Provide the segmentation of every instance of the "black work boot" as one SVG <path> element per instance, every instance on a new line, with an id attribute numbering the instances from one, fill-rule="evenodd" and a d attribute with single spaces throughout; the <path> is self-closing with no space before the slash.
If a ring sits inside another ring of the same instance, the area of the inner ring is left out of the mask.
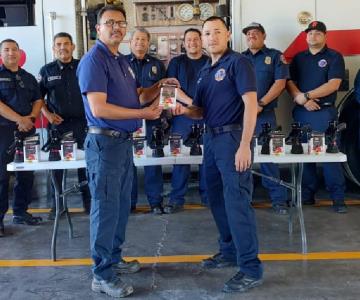
<path id="1" fill-rule="evenodd" d="M 42 221 L 42 219 L 43 218 L 34 216 L 27 212 L 26 212 L 21 215 L 13 215 L 13 223 L 16 224 L 22 224 L 34 226 L 32 225 L 39 225 Z"/>

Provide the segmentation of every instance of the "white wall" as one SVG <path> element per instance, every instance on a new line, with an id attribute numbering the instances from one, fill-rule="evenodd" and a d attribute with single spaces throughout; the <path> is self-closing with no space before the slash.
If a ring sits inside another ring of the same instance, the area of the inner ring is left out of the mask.
<path id="1" fill-rule="evenodd" d="M 37 0 L 35 6 L 35 26 L 4 27 L 0 27 L 0 40 L 7 38 L 11 38 L 17 41 L 22 49 L 26 52 L 27 57 L 26 62 L 23 68 L 36 76 L 42 66 L 52 60 L 51 49 L 50 24 L 49 12 L 56 12 L 57 17 L 54 23 L 54 32 L 55 34 L 60 31 L 65 31 L 69 33 L 73 36 L 74 41 L 76 41 L 76 23 L 75 0 L 63 0 L 59 1 L 55 0 Z"/>
<path id="2" fill-rule="evenodd" d="M 76 19 L 75 4 L 75 0 L 43 0 L 43 14 L 44 24 L 45 44 L 46 58 L 46 62 L 52 61 L 52 51 L 51 49 L 52 45 L 50 20 L 49 16 L 50 12 L 56 12 L 56 18 L 54 21 L 54 34 L 61 32 L 66 32 L 72 35 L 74 42 L 76 42 Z M 73 54 L 76 56 L 76 53 Z"/>
<path id="3" fill-rule="evenodd" d="M 5 27 L 0 27 L 0 40 L 4 39 L 9 38 L 16 40 L 19 44 L 20 48 L 24 50 L 27 56 L 26 62 L 23 68 L 35 75 L 39 72 L 39 66 L 43 65 L 45 61 L 45 56 L 43 42 L 43 36 L 42 13 L 42 0 L 37 0 L 35 7 L 35 26 L 27 26 Z"/>

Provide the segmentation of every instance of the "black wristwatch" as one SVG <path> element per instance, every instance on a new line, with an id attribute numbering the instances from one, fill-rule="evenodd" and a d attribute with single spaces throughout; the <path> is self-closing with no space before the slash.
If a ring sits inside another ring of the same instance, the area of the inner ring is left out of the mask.
<path id="1" fill-rule="evenodd" d="M 311 100 L 310 94 L 307 92 L 303 94 L 305 95 L 304 96 L 307 101 Z"/>

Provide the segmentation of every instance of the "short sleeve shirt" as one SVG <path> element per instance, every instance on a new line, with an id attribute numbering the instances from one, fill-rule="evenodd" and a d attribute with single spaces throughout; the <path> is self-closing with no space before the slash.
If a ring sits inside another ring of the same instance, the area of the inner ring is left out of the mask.
<path id="1" fill-rule="evenodd" d="M 121 54 L 115 55 L 98 39 L 95 46 L 82 58 L 78 67 L 77 74 L 79 80 L 79 84 L 83 99 L 88 126 L 93 126 L 125 132 L 131 133 L 141 126 L 140 119 L 129 119 L 115 120 L 100 118 L 95 118 L 91 112 L 87 97 L 87 93 L 92 92 L 99 92 L 107 94 L 107 102 L 111 104 L 123 107 L 136 109 L 140 108 L 140 104 L 137 92 L 137 84 L 134 73 L 125 56 Z"/>
<path id="2" fill-rule="evenodd" d="M 212 66 L 210 60 L 200 72 L 197 83 L 196 92 L 193 101 L 193 105 L 203 108 L 203 113 L 206 125 L 210 127 L 217 127 L 232 124 L 242 124 L 243 119 L 244 107 L 242 97 L 245 93 L 256 91 L 256 81 L 254 68 L 250 60 L 243 55 L 232 50 L 228 49 L 226 53 Z"/>
<path id="3" fill-rule="evenodd" d="M 295 82 L 301 92 L 307 92 L 318 87 L 332 79 L 344 79 L 345 67 L 344 60 L 341 54 L 336 51 L 325 46 L 321 51 L 314 55 L 308 50 L 301 52 L 295 56 L 290 66 L 290 79 Z M 335 91 L 329 95 L 321 98 L 319 103 L 335 103 L 337 92 Z"/>
<path id="4" fill-rule="evenodd" d="M 32 107 L 34 102 L 41 99 L 41 96 L 39 86 L 34 76 L 26 71 L 20 68 L 17 72 L 13 72 L 7 69 L 3 66 L 0 66 L 0 101 L 9 107 L 14 111 L 23 116 L 29 115 L 32 111 Z M 13 127 L 15 123 L 1 116 L 0 117 L 0 126 L 12 125 Z"/>

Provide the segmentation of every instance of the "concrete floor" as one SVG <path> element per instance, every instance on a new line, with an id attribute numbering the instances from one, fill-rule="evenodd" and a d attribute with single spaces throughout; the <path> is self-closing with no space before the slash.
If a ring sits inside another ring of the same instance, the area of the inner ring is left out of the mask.
<path id="1" fill-rule="evenodd" d="M 153 216 L 143 209 L 130 216 L 124 255 L 128 257 L 148 257 L 153 262 L 143 265 L 142 271 L 136 274 L 124 275 L 123 280 L 133 284 L 136 291 L 130 299 L 360 299 L 360 210 L 359 189 L 350 184 L 346 198 L 353 200 L 348 213 L 343 215 L 333 213 L 328 205 L 317 207 L 305 207 L 304 212 L 308 239 L 309 255 L 289 258 L 285 254 L 301 252 L 301 245 L 298 223 L 294 228 L 293 236 L 289 236 L 287 216 L 274 215 L 269 207 L 262 202 L 267 201 L 265 191 L 259 185 L 255 191 L 256 210 L 260 248 L 265 268 L 263 285 L 245 294 L 225 294 L 221 291 L 224 282 L 238 271 L 234 268 L 219 270 L 202 270 L 198 263 L 179 262 L 183 255 L 188 255 L 184 261 L 199 260 L 197 256 L 211 255 L 217 252 L 217 232 L 209 210 L 198 206 L 191 206 L 184 211 L 173 215 Z M 58 239 L 57 254 L 59 261 L 57 266 L 50 261 L 50 241 L 53 223 L 46 221 L 40 226 L 33 227 L 11 224 L 11 214 L 7 215 L 5 220 L 6 230 L 12 234 L 0 240 L 0 299 L 35 299 L 111 299 L 106 296 L 93 293 L 90 289 L 91 277 L 88 238 L 89 233 L 88 217 L 82 213 L 72 213 L 72 219 L 74 224 L 75 238 L 69 240 L 66 219 L 61 221 Z M 45 185 L 45 173 L 40 173 L 37 177 L 37 195 L 31 207 L 38 208 L 49 207 Z M 193 184 L 189 191 L 188 202 L 193 203 L 200 202 Z M 72 195 L 69 200 L 70 207 L 81 207 L 80 195 Z M 334 258 L 324 260 L 319 257 L 312 259 L 319 251 Z M 155 263 L 157 256 L 167 259 L 170 263 Z M 140 205 L 145 206 L 143 191 L 140 191 Z M 326 191 L 321 191 L 318 197 L 326 200 Z M 26 264 L 39 265 L 43 266 L 25 267 Z M 68 262 L 70 266 L 60 266 Z M 71 181 L 75 179 L 72 173 Z M 169 190 L 168 183 L 165 190 Z"/>

